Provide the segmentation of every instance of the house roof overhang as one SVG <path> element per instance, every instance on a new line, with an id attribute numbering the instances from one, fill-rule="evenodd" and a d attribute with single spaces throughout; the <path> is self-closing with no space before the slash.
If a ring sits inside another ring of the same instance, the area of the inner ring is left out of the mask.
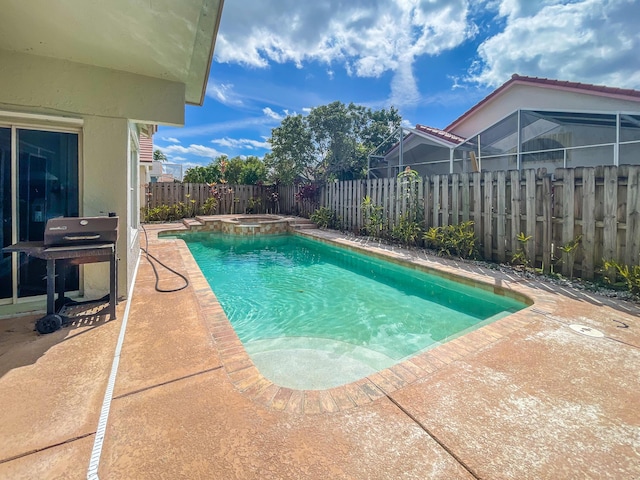
<path id="1" fill-rule="evenodd" d="M 185 85 L 185 103 L 199 105 L 203 102 L 224 0 L 154 0 L 133 2 L 129 0 L 92 1 L 84 0 L 62 0 L 54 2 L 47 0 L 9 0 L 3 3 L 0 18 L 0 49 L 26 54 L 58 59 L 182 83 Z"/>
<path id="2" fill-rule="evenodd" d="M 403 140 L 403 143 L 407 143 L 412 142 L 413 139 L 420 139 L 419 144 L 426 144 L 444 148 L 453 148 L 465 140 L 457 135 L 439 129 L 418 124 L 415 128 L 405 127 L 401 127 L 403 131 L 410 132 Z M 386 157 L 399 151 L 399 141 L 389 150 L 385 154 Z"/>
<path id="3" fill-rule="evenodd" d="M 605 86 L 535 77 L 523 76 L 514 73 L 511 78 L 506 82 L 443 129 L 448 132 L 454 131 L 466 120 L 480 111 L 488 105 L 496 101 L 511 89 L 519 85 L 524 85 L 540 87 L 559 91 L 574 92 L 616 99 L 640 102 L 640 91 L 631 89 L 614 88 Z"/>

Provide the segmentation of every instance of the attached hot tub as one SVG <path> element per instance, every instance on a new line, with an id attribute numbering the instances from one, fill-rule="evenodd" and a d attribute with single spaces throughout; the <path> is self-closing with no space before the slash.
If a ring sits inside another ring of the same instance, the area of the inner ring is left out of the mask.
<path id="1" fill-rule="evenodd" d="M 241 215 L 235 217 L 227 218 L 221 220 L 221 232 L 229 234 L 240 235 L 285 234 L 289 229 L 289 219 L 276 215 Z"/>

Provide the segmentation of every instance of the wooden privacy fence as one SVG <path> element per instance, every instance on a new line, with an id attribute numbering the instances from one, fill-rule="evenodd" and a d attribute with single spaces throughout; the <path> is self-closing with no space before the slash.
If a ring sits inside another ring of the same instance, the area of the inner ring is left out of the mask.
<path id="1" fill-rule="evenodd" d="M 381 206 L 388 228 L 398 224 L 401 216 L 415 200 L 420 209 L 423 228 L 436 227 L 472 220 L 484 259 L 507 263 L 520 248 L 524 248 L 531 263 L 547 272 L 562 270 L 563 275 L 573 274 L 591 280 L 605 259 L 638 266 L 640 259 L 640 166 L 559 169 L 553 174 L 534 170 L 489 172 L 437 175 L 418 180 L 390 178 L 328 183 L 321 188 L 320 204 L 334 211 L 346 229 L 358 232 L 367 224 L 366 214 L 362 206 L 362 199 L 368 194 L 374 205 Z M 517 241 L 520 233 L 531 238 L 525 242 Z M 579 239 L 579 245 L 572 251 L 569 245 Z"/>
<path id="2" fill-rule="evenodd" d="M 318 200 L 301 200 L 296 198 L 299 186 L 220 185 L 215 186 L 219 200 L 217 214 L 264 213 L 298 214 L 309 217 L 320 205 L 336 212 L 344 229 L 359 233 L 367 225 L 367 213 L 362 206 L 363 198 L 368 195 L 374 205 L 382 207 L 382 213 L 388 230 L 399 224 L 401 216 L 410 209 L 419 210 L 423 228 L 453 225 L 469 220 L 473 221 L 475 233 L 481 244 L 481 253 L 485 259 L 500 262 L 508 262 L 520 249 L 524 249 L 530 262 L 547 273 L 560 270 L 565 275 L 574 275 L 592 279 L 606 259 L 629 265 L 640 265 L 640 166 L 605 166 L 588 168 L 558 169 L 552 174 L 542 170 L 505 171 L 436 175 L 421 179 L 393 178 L 331 182 L 320 185 Z M 194 201 L 198 209 L 212 194 L 210 187 L 205 184 L 156 183 L 149 185 L 148 207 Z M 531 239 L 523 243 L 517 239 L 520 233 Z M 579 245 L 572 250 L 567 246 L 579 239 Z"/>
<path id="3" fill-rule="evenodd" d="M 206 184 L 158 182 L 149 184 L 147 188 L 147 208 L 154 208 L 164 205 L 170 206 L 180 203 L 188 204 L 193 201 L 197 213 L 210 197 L 215 196 L 219 202 L 215 214 L 270 213 L 278 213 L 289 214 L 297 212 L 295 198 L 296 187 L 292 186 L 288 187 L 282 186 L 275 188 L 271 186 L 257 185 L 237 185 L 217 184 L 213 186 Z"/>

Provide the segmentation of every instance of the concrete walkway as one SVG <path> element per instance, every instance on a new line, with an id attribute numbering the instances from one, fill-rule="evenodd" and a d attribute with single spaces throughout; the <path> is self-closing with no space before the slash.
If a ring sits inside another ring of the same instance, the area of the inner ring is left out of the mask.
<path id="1" fill-rule="evenodd" d="M 252 364 L 182 241 L 155 239 L 156 226 L 150 233 L 150 251 L 173 269 L 189 273 L 190 287 L 174 293 L 157 294 L 151 266 L 142 258 L 133 294 L 97 472 L 100 479 L 339 479 L 507 479 L 640 478 L 640 310 L 634 305 L 471 266 L 325 232 L 307 232 L 354 248 L 365 247 L 379 254 L 405 259 L 529 296 L 536 302 L 527 309 L 355 383 L 327 391 L 300 391 L 281 388 L 265 379 Z M 43 337 L 32 331 L 35 316 L 0 320 L 0 478 L 86 478 L 97 435 L 100 414 L 125 309 L 125 303 L 118 306 L 118 320 L 106 321 L 100 316 Z M 591 337 L 572 330 L 570 324 L 582 324 L 604 333 L 603 338 Z M 161 272 L 163 288 L 178 287 L 182 281 Z"/>

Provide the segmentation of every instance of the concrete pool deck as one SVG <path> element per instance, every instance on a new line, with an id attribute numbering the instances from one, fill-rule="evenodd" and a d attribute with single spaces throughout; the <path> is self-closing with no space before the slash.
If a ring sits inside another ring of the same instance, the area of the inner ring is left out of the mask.
<path id="1" fill-rule="evenodd" d="M 0 478 L 86 478 L 96 439 L 104 437 L 97 474 L 102 479 L 190 478 L 253 479 L 345 478 L 354 479 L 503 479 L 640 478 L 640 308 L 634 304 L 500 272 L 323 231 L 308 233 L 391 255 L 523 293 L 536 301 L 533 306 L 355 383 L 325 391 L 304 391 L 281 388 L 265 379 L 252 364 L 182 240 L 158 240 L 155 233 L 170 226 L 149 227 L 151 252 L 177 271 L 189 273 L 190 286 L 178 292 L 161 294 L 154 291 L 155 279 L 147 260 L 142 258 L 133 291 L 104 435 L 98 426 L 126 305 L 118 305 L 118 320 L 106 321 L 100 315 L 43 337 L 32 331 L 35 315 L 0 320 Z M 582 324 L 605 334 L 600 339 L 573 331 L 569 325 Z M 163 289 L 181 285 L 161 271 Z"/>

